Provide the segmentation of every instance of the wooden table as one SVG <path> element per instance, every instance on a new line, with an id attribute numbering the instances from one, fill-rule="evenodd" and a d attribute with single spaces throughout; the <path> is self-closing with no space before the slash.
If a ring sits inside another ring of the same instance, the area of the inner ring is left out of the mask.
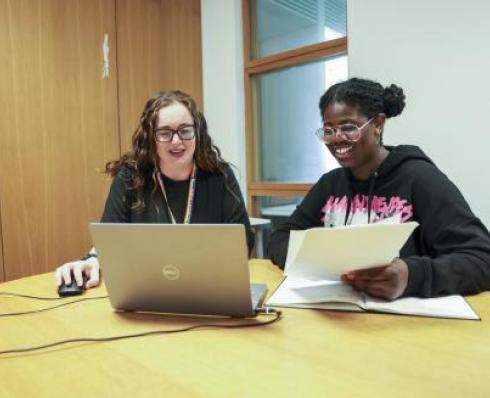
<path id="1" fill-rule="evenodd" d="M 170 335 L 156 336 L 105 343 L 77 343 L 27 354 L 0 356 L 0 397 L 86 396 L 105 397 L 402 397 L 490 397 L 490 292 L 467 299 L 484 320 L 480 321 L 447 320 L 379 314 L 364 314 L 295 309 L 283 309 L 284 318 L 279 323 L 257 328 L 200 330 Z M 202 318 L 186 318 L 175 316 L 131 314 L 124 315 L 113 312 L 107 299 L 80 303 L 39 314 L 0 318 L 0 351 L 15 347 L 39 345 L 54 341 L 85 336 L 104 336 L 174 328 L 201 322 Z M 0 291 L 53 296 L 53 275 L 46 274 L 1 284 Z M 255 260 L 251 262 L 253 281 L 266 282 L 272 290 L 281 279 L 281 272 L 266 260 Z M 0 296 L 0 313 L 39 308 L 54 304 Z M 104 286 L 86 292 L 86 296 L 105 295 Z"/>

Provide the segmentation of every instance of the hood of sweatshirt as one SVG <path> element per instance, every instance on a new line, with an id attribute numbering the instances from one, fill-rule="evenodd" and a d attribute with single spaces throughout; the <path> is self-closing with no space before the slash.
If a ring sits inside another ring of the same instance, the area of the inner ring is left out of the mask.
<path id="1" fill-rule="evenodd" d="M 384 176 L 394 172 L 401 166 L 405 163 L 414 160 L 423 161 L 434 165 L 434 163 L 419 147 L 410 145 L 401 145 L 394 147 L 390 146 L 386 146 L 386 149 L 388 149 L 389 153 L 385 160 L 380 166 L 377 171 L 377 175 L 381 178 Z"/>

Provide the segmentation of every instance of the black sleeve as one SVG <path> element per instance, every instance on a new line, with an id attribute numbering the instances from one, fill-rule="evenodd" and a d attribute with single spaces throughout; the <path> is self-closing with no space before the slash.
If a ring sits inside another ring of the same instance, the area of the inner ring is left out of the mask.
<path id="1" fill-rule="evenodd" d="M 268 255 L 273 263 L 284 269 L 288 249 L 290 230 L 303 230 L 324 225 L 322 224 L 322 215 L 321 211 L 326 202 L 326 175 L 324 175 L 311 189 L 287 221 L 277 226 L 274 230 L 271 236 L 268 248 Z"/>
<path id="2" fill-rule="evenodd" d="M 128 172 L 121 170 L 113 179 L 108 196 L 106 200 L 104 211 L 101 220 L 104 223 L 129 223 L 131 218 L 130 201 L 126 187 L 126 181 L 128 177 Z"/>
<path id="3" fill-rule="evenodd" d="M 229 166 L 225 167 L 226 177 L 226 185 L 224 190 L 223 213 L 224 223 L 243 224 L 246 230 L 246 236 L 249 256 L 254 246 L 254 234 L 252 230 L 247 212 L 245 206 L 242 194 L 239 185 L 233 172 Z"/>
<path id="4" fill-rule="evenodd" d="M 414 183 L 413 190 L 413 201 L 416 219 L 420 222 L 419 231 L 420 241 L 428 255 L 424 256 L 413 256 L 402 258 L 409 265 L 409 278 L 405 295 L 425 297 L 454 294 L 472 294 L 490 289 L 490 236 L 486 228 L 479 219 L 475 217 L 461 193 L 453 183 L 441 172 L 435 167 L 428 165 L 417 171 L 417 178 Z"/>

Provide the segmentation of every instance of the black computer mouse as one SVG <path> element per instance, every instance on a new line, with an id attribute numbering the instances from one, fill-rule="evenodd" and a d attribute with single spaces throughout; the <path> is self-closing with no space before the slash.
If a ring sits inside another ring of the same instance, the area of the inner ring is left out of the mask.
<path id="1" fill-rule="evenodd" d="M 63 279 L 62 284 L 58 287 L 58 295 L 61 297 L 73 296 L 82 294 L 86 288 L 86 282 L 88 278 L 87 277 L 84 272 L 83 274 L 82 272 L 83 281 L 83 285 L 82 286 L 78 286 L 74 277 L 74 275 L 72 271 L 71 274 L 71 283 L 67 286 L 64 281 Z"/>

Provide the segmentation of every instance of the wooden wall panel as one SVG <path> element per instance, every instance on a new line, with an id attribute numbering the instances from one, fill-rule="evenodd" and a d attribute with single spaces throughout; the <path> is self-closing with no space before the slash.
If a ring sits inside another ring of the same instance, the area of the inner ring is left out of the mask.
<path id="1" fill-rule="evenodd" d="M 119 88 L 121 151 L 124 152 L 130 147 L 132 134 L 136 128 L 146 100 L 152 95 L 161 90 L 179 89 L 192 95 L 202 110 L 202 66 L 200 0 L 117 0 L 117 33 Z"/>
<path id="2" fill-rule="evenodd" d="M 99 219 L 107 192 L 109 180 L 99 173 L 105 162 L 119 155 L 116 70 L 115 65 L 115 0 L 46 0 L 40 1 L 18 0 L 0 0 L 0 146 L 2 153 L 0 159 L 0 196 L 5 276 L 8 280 L 31 274 L 50 271 L 63 262 L 80 257 L 88 249 L 90 242 L 87 226 L 88 221 Z M 102 78 L 102 44 L 105 32 L 108 34 L 110 49 L 109 79 Z"/>
<path id="3" fill-rule="evenodd" d="M 3 255 L 3 244 L 1 226 L 1 212 L 0 215 L 0 282 L 6 281 L 5 280 L 4 264 Z M 0 201 L 1 199 L 1 191 L 0 193 Z M 1 210 L 1 206 L 0 204 L 0 208 Z"/>

